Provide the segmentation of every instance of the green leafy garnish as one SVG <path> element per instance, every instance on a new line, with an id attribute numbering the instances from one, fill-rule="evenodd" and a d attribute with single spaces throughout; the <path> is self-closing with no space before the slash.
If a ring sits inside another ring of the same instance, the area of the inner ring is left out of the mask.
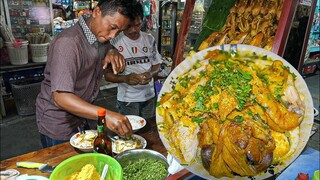
<path id="1" fill-rule="evenodd" d="M 200 125 L 203 121 L 203 119 L 199 118 L 194 118 L 196 117 L 192 118 L 192 122 L 194 122 Z"/>
<path id="2" fill-rule="evenodd" d="M 235 122 L 240 123 L 244 121 L 244 118 L 243 117 L 238 115 L 238 117 L 237 115 L 234 119 Z"/>

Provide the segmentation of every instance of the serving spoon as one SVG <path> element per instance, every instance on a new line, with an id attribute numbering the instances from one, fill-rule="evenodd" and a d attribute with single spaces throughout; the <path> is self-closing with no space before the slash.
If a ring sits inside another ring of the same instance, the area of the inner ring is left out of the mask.
<path id="1" fill-rule="evenodd" d="M 101 180 L 105 180 L 106 175 L 108 171 L 108 164 L 105 164 L 105 165 L 102 172 L 100 179 Z"/>

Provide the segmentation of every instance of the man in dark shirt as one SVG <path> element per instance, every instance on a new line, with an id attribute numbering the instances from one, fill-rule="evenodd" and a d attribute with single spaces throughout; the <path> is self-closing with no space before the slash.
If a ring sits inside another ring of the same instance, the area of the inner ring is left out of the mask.
<path id="1" fill-rule="evenodd" d="M 125 65 L 123 57 L 118 52 L 108 41 L 113 38 L 120 32 L 126 28 L 128 24 L 135 16 L 135 10 L 133 6 L 137 2 L 134 0 L 101 0 L 90 17 L 85 16 L 81 16 L 78 23 L 74 26 L 63 31 L 56 36 L 51 43 L 49 48 L 48 59 L 44 74 L 45 78 L 41 86 L 41 91 L 37 98 L 36 105 L 36 117 L 43 147 L 48 147 L 68 141 L 72 135 L 77 132 L 77 127 L 84 123 L 84 119 L 97 120 L 97 112 L 100 107 L 92 104 L 99 91 L 99 83 L 103 75 L 103 71 L 107 66 L 111 66 L 114 73 L 116 74 L 122 71 Z M 106 117 L 106 127 L 123 137 L 131 136 L 132 132 L 132 128 L 127 118 L 123 115 L 107 110 Z"/>

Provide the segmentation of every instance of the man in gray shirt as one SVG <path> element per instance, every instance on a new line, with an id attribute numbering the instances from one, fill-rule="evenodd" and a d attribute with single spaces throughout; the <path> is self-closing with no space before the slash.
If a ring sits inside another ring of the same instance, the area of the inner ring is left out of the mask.
<path id="1" fill-rule="evenodd" d="M 134 19 L 136 11 L 133 7 L 137 1 L 133 0 L 101 0 L 94 9 L 90 17 L 85 16 L 81 16 L 78 23 L 74 26 L 67 29 L 58 34 L 50 44 L 47 64 L 44 72 L 45 76 L 41 86 L 41 91 L 36 100 L 36 117 L 43 147 L 48 147 L 68 141 L 72 135 L 77 132 L 77 127 L 81 125 L 85 119 L 97 120 L 97 112 L 100 107 L 92 104 L 99 91 L 99 83 L 103 75 L 103 71 L 108 65 L 112 67 L 113 73 L 117 74 L 123 70 L 125 65 L 123 57 L 118 52 L 108 41 L 113 38 L 120 32 L 126 28 L 130 20 Z M 132 135 L 132 128 L 129 121 L 125 116 L 118 113 L 107 110 L 106 117 L 106 124 L 107 128 L 122 136 L 127 137 Z"/>

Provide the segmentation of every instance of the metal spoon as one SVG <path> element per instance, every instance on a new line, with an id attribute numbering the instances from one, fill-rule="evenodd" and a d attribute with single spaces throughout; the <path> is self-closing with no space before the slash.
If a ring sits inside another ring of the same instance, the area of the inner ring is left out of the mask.
<path id="1" fill-rule="evenodd" d="M 82 124 L 77 127 L 77 128 L 81 135 L 82 134 L 86 134 L 86 133 L 84 129 L 84 125 Z"/>
<path id="2" fill-rule="evenodd" d="M 111 136 L 107 136 L 112 140 L 110 141 L 114 142 L 120 138 L 113 137 Z"/>

